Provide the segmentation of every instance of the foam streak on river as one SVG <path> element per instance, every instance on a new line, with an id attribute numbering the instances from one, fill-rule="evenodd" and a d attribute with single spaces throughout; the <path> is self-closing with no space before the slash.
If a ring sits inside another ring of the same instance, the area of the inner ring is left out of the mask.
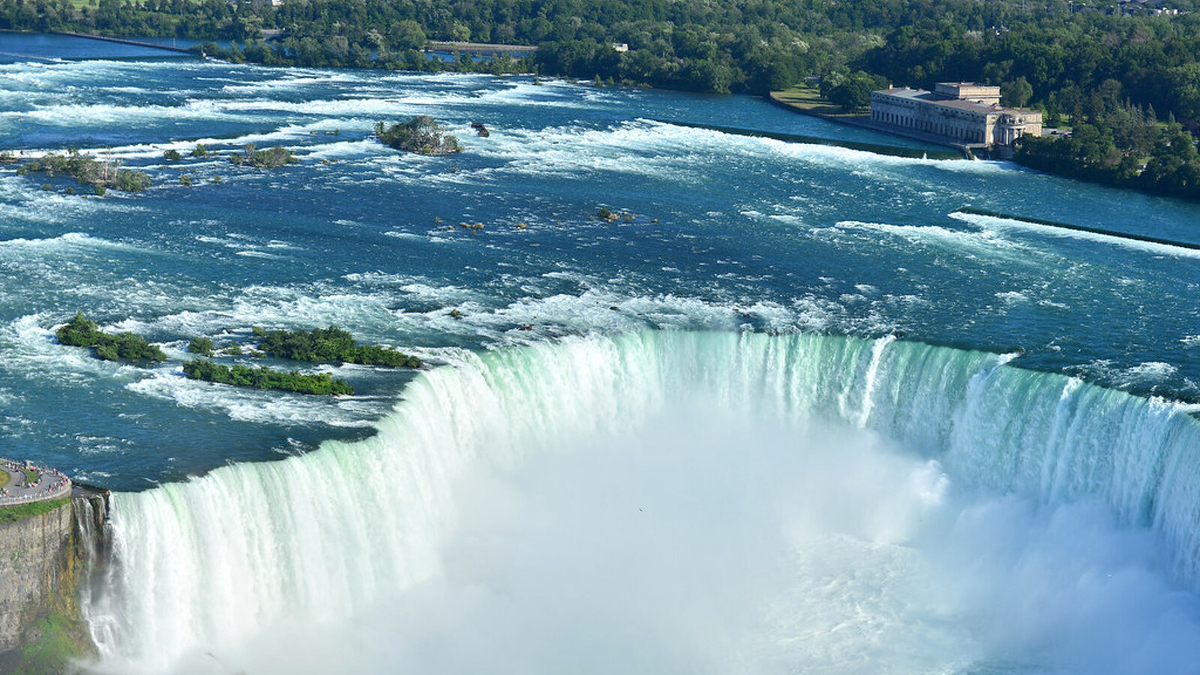
<path id="1" fill-rule="evenodd" d="M 28 458 L 113 489 L 117 563 L 85 604 L 106 671 L 155 673 L 444 672 L 1194 673 L 1200 671 L 1200 434 L 1190 407 L 1200 396 L 1197 251 L 962 212 L 965 207 L 1192 244 L 1200 243 L 1200 207 L 1066 181 L 1001 163 L 910 159 L 703 130 L 670 121 L 875 143 L 895 140 L 802 117 L 746 97 L 710 97 L 484 76 L 256 68 L 193 60 L 0 63 L 0 148 L 30 157 L 75 146 L 152 174 L 156 184 L 143 194 L 66 195 L 70 180 L 0 171 L 0 454 Z M 249 346 L 252 329 L 331 326 L 419 355 L 434 367 L 415 374 L 341 364 L 305 368 L 349 379 L 359 395 L 334 399 L 241 390 L 187 381 L 180 370 L 191 337 Z M 104 362 L 54 341 L 53 330 L 77 312 L 159 343 L 171 359 L 150 369 Z M 431 114 L 460 138 L 465 151 L 449 158 L 398 154 L 369 137 L 374 123 Z M 300 163 L 273 171 L 232 166 L 226 155 L 248 143 L 292 148 Z M 613 223 L 593 217 L 602 206 L 622 215 Z M 198 143 L 217 155 L 192 157 Z"/>

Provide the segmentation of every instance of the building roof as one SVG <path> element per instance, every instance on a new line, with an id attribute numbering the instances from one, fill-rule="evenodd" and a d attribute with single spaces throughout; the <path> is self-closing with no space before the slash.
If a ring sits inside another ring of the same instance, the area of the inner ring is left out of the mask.
<path id="1" fill-rule="evenodd" d="M 1019 109 L 983 104 L 974 101 L 959 99 L 949 99 L 931 92 L 923 90 L 901 87 L 881 90 L 875 92 L 910 100 L 921 101 L 935 105 L 984 114 L 991 113 L 1016 112 L 1024 112 Z"/>

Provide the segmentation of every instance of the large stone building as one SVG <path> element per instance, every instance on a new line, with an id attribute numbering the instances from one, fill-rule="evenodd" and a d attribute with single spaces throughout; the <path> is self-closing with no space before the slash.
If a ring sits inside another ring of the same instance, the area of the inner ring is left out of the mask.
<path id="1" fill-rule="evenodd" d="M 873 92 L 871 96 L 871 120 L 877 124 L 901 131 L 907 130 L 937 137 L 951 144 L 976 147 L 995 146 L 1011 148 L 1016 140 L 1026 134 L 1040 137 L 1042 129 L 1042 115 L 1040 111 L 1000 107 L 1000 87 L 967 83 L 937 83 L 934 92 L 907 88 L 894 88 Z"/>

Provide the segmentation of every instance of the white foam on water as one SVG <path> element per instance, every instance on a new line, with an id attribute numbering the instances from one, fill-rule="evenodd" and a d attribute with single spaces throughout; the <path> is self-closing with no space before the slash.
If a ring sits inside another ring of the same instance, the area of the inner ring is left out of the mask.
<path id="1" fill-rule="evenodd" d="M 315 86 L 342 85 L 356 85 L 370 81 L 356 73 L 345 71 L 329 71 L 294 69 L 279 71 L 266 71 L 259 69 L 257 73 L 262 79 L 255 81 L 233 80 L 221 88 L 222 92 L 241 97 L 260 96 L 269 96 L 295 90 L 308 90 Z"/>
<path id="2" fill-rule="evenodd" d="M 0 351 L 0 363 L 14 372 L 20 372 L 32 380 L 65 381 L 83 383 L 96 378 L 114 378 L 119 381 L 131 381 L 145 376 L 149 371 L 128 364 L 104 361 L 93 356 L 90 349 L 63 345 L 56 341 L 54 328 L 43 327 L 51 319 L 47 315 L 34 314 L 20 317 L 11 323 L 0 328 L 0 342 L 5 348 Z"/>
<path id="3" fill-rule="evenodd" d="M 578 177 L 582 173 L 606 172 L 660 177 L 682 182 L 700 182 L 704 176 L 698 170 L 709 158 L 679 152 L 678 144 L 690 142 L 686 131 L 669 125 L 628 122 L 611 129 L 582 129 L 574 127 L 562 127 L 537 130 L 504 129 L 471 148 L 481 156 L 507 160 L 504 172 L 529 175 Z"/>
<path id="4" fill-rule="evenodd" d="M 993 295 L 1008 304 L 1016 304 L 1025 303 L 1030 300 L 1026 294 L 1019 291 L 1005 291 L 1003 292 L 998 292 Z"/>
<path id="5" fill-rule="evenodd" d="M 341 141 L 313 146 L 305 149 L 305 157 L 313 161 L 328 160 L 348 160 L 377 157 L 383 150 L 383 146 L 377 141 L 368 139 L 353 141 Z"/>
<path id="6" fill-rule="evenodd" d="M 83 220 L 96 217 L 98 213 L 120 213 L 133 211 L 139 208 L 134 202 L 113 191 L 109 191 L 103 199 L 83 197 L 87 190 L 85 186 L 77 186 L 78 195 L 67 195 L 57 191 L 47 191 L 40 189 L 45 179 L 37 175 L 23 176 L 0 176 L 0 204 L 4 205 L 6 220 L 47 225 L 72 225 Z"/>
<path id="7" fill-rule="evenodd" d="M 1155 255 L 1166 255 L 1174 257 L 1200 258 L 1200 250 L 1167 244 L 1143 241 L 1112 235 L 1082 231 L 1028 222 L 1017 219 L 1004 218 L 955 212 L 950 217 L 995 230 L 1024 230 L 1055 238 L 1081 239 L 1125 248 Z"/>
<path id="8" fill-rule="evenodd" d="M 33 124 L 76 128 L 81 127 L 106 127 L 121 126 L 135 128 L 175 120 L 206 122 L 221 120 L 228 122 L 253 122 L 255 117 L 242 114 L 228 114 L 238 110 L 238 106 L 226 105 L 211 101 L 194 101 L 178 106 L 156 105 L 126 105 L 61 102 L 54 105 L 25 111 L 0 111 L 0 119 L 10 124 L 15 123 L 23 125 Z"/>
<path id="9" fill-rule="evenodd" d="M 260 391 L 187 379 L 178 368 L 169 370 L 159 369 L 151 376 L 127 384 L 126 389 L 147 397 L 170 401 L 178 406 L 220 413 L 232 420 L 264 424 L 280 424 L 306 427 L 325 426 L 340 428 L 368 428 L 372 423 L 362 417 L 363 402 L 353 402 L 344 406 L 335 401 L 328 401 L 324 398 L 270 391 Z M 372 411 L 377 414 L 387 408 L 377 404 Z M 301 372 L 317 372 L 310 369 Z"/>
<path id="10" fill-rule="evenodd" d="M 987 230 L 978 231 L 960 230 L 934 225 L 902 225 L 855 221 L 840 221 L 834 226 L 841 230 L 870 230 L 890 235 L 910 243 L 952 248 L 964 253 L 985 256 L 992 258 L 1001 257 L 1016 263 L 1031 265 L 1037 263 L 1031 256 L 1032 251 L 1022 243 L 1012 241 L 993 231 Z"/>
<path id="11" fill-rule="evenodd" d="M 258 250 L 239 250 L 234 254 L 239 256 L 265 259 L 282 260 L 288 259 L 287 257 Z"/>
<path id="12" fill-rule="evenodd" d="M 145 252 L 144 250 L 129 244 L 92 236 L 82 232 L 69 232 L 59 236 L 35 239 L 20 238 L 5 240 L 0 240 L 0 251 L 10 252 L 15 255 L 48 254 L 74 253 L 84 250 L 95 250 L 100 249 L 119 250 L 133 252 Z"/>

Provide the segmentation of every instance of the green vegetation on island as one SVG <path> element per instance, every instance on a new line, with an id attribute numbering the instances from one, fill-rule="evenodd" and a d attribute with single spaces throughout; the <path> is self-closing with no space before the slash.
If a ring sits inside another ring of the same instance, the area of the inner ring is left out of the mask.
<path id="1" fill-rule="evenodd" d="M 356 345 L 351 333 L 331 325 L 328 329 L 316 329 L 309 331 L 266 331 L 257 349 L 274 357 L 306 362 L 332 362 L 379 366 L 417 368 L 422 365 L 420 359 L 391 348 L 379 346 Z"/>
<path id="2" fill-rule="evenodd" d="M 184 362 L 183 367 L 186 377 L 215 383 L 262 389 L 273 389 L 320 395 L 353 395 L 354 391 L 349 384 L 326 373 L 308 375 L 292 371 L 282 371 L 263 366 L 223 365 L 209 360 L 217 355 L 263 357 L 268 355 L 278 358 L 312 363 L 331 362 L 402 368 L 418 368 L 423 365 L 420 359 L 389 347 L 355 344 L 351 333 L 331 325 L 328 329 L 289 331 L 267 331 L 254 327 L 253 334 L 260 339 L 259 349 L 244 349 L 235 343 L 218 350 L 211 337 L 197 337 L 190 340 L 186 350 L 205 358 Z M 74 318 L 55 332 L 59 342 L 65 345 L 92 348 L 99 359 L 127 361 L 140 364 L 165 361 L 167 357 L 158 347 L 129 332 L 113 335 L 100 331 L 97 324 L 78 311 Z M 26 475 L 27 480 L 36 482 L 36 476 Z"/>
<path id="3" fill-rule="evenodd" d="M 210 382 L 251 388 L 288 391 L 298 393 L 317 395 L 354 395 L 354 389 L 342 379 L 333 379 L 327 372 L 308 375 L 290 371 L 280 371 L 263 366 L 255 367 L 236 365 L 230 367 L 205 359 L 198 359 L 185 362 L 182 367 L 187 378 Z"/>
<path id="4" fill-rule="evenodd" d="M 191 340 L 187 348 L 188 352 L 208 357 L 212 357 L 215 349 L 213 341 L 209 338 L 205 337 L 196 337 Z"/>
<path id="5" fill-rule="evenodd" d="M 244 153 L 235 152 L 230 154 L 229 159 L 232 164 L 240 166 L 250 166 L 260 168 L 275 168 L 294 163 L 298 161 L 288 149 L 278 146 L 263 150 L 258 150 L 254 144 L 247 144 L 243 147 Z"/>
<path id="6" fill-rule="evenodd" d="M 887 88 L 891 85 L 887 78 L 860 71 L 845 73 L 838 71 L 821 80 L 819 88 L 821 97 L 840 108 L 843 113 L 853 113 L 868 110 L 870 106 L 870 96 L 873 91 Z"/>
<path id="7" fill-rule="evenodd" d="M 69 322 L 57 330 L 56 336 L 60 343 L 68 346 L 89 347 L 99 359 L 111 361 L 126 361 L 140 364 L 165 361 L 167 357 L 161 349 L 141 337 L 128 332 L 112 335 L 100 331 L 97 324 L 84 316 L 82 312 L 77 312 L 76 316 Z"/>
<path id="8" fill-rule="evenodd" d="M 27 175 L 31 173 L 40 173 L 48 177 L 63 175 L 74 178 L 79 184 L 93 186 L 96 193 L 102 195 L 107 187 L 127 192 L 140 192 L 153 183 L 150 176 L 144 172 L 120 168 L 115 162 L 101 161 L 76 149 L 71 149 L 65 154 L 50 153 L 41 158 L 22 164 L 17 170 L 18 175 Z"/>
<path id="9" fill-rule="evenodd" d="M 383 122 L 377 122 L 375 130 L 376 135 L 381 142 L 394 149 L 412 152 L 424 155 L 439 155 L 456 153 L 462 150 L 456 137 L 445 133 L 444 128 L 431 117 L 422 115 L 403 123 L 394 124 L 389 127 Z"/>

